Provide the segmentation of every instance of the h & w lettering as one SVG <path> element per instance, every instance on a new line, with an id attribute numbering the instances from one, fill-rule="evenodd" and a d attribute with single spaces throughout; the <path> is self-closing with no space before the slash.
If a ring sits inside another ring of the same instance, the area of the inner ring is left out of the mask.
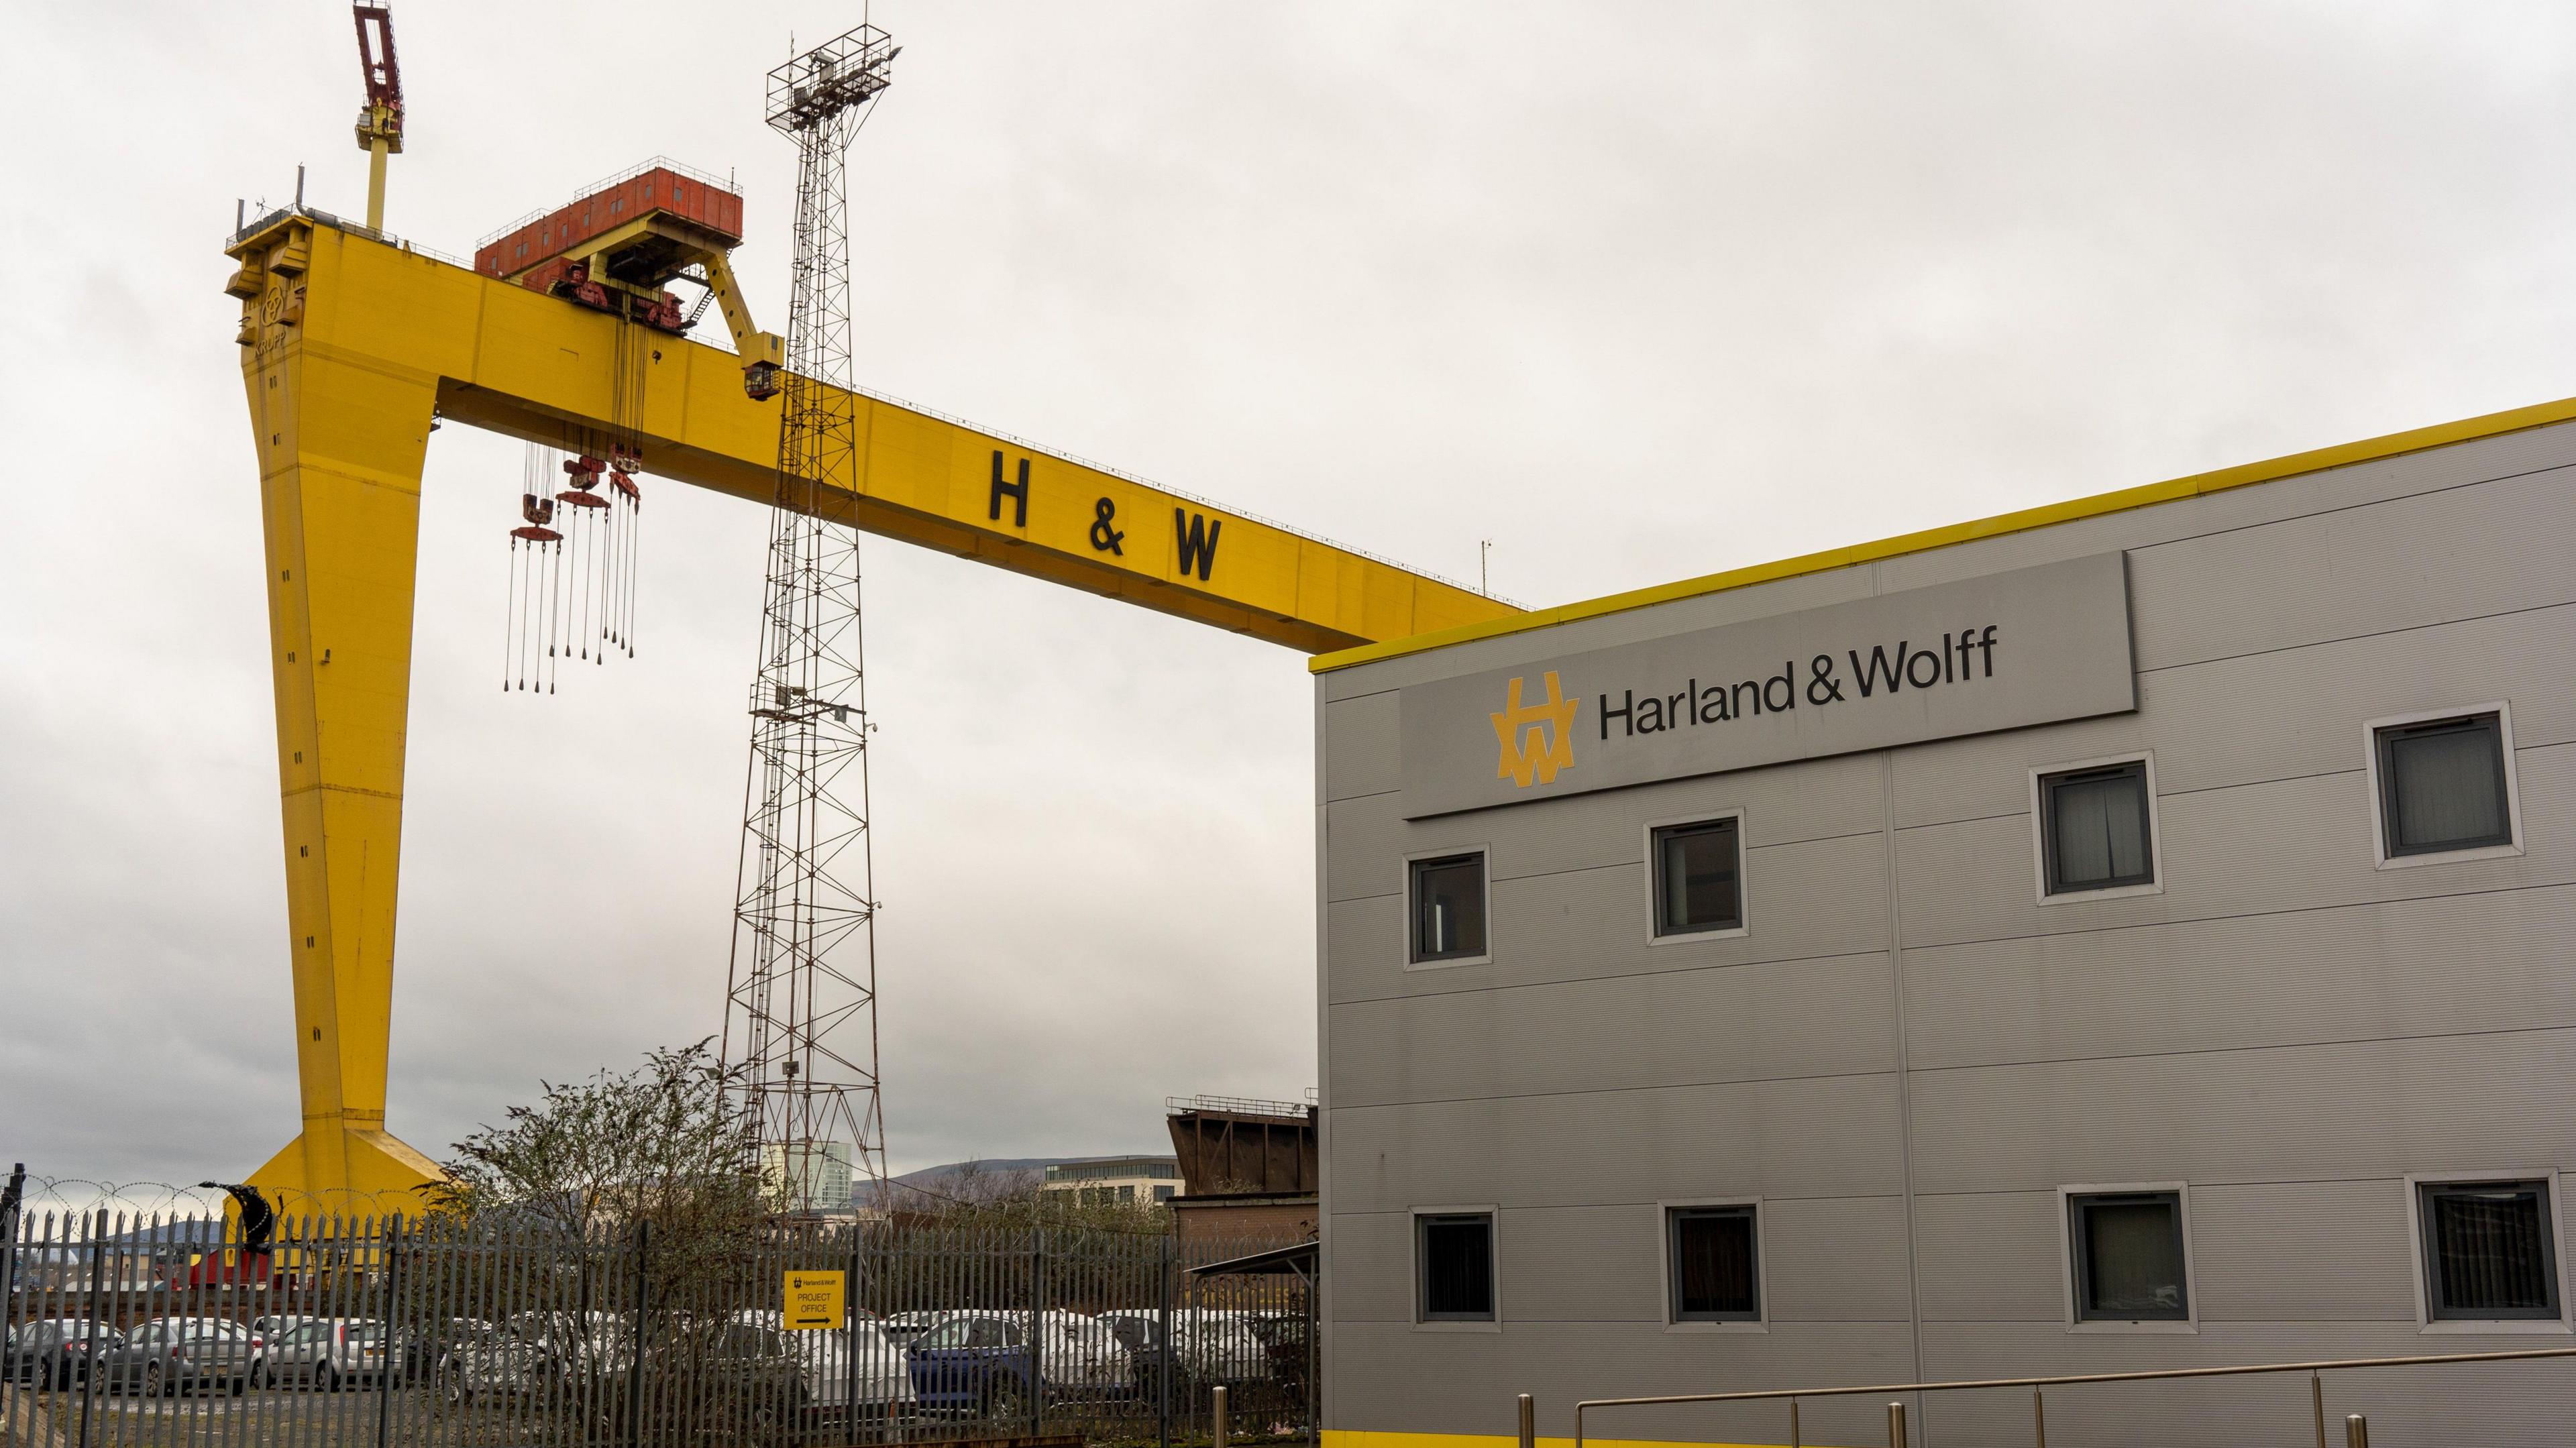
<path id="1" fill-rule="evenodd" d="M 1013 527 L 1027 527 L 1028 498 L 1030 475 L 1030 461 L 1026 457 L 1017 461 L 1017 483 L 1005 482 L 1004 453 L 996 449 L 992 454 L 991 489 L 987 520 L 998 521 L 1001 516 L 1002 501 L 1005 496 L 1011 497 L 1015 503 Z"/>
<path id="2" fill-rule="evenodd" d="M 1179 570 L 1185 577 L 1194 571 L 1201 581 L 1208 580 L 1214 563 L 1222 520 L 1210 522 L 1202 515 L 1188 513 L 1177 506 L 1174 511 Z"/>

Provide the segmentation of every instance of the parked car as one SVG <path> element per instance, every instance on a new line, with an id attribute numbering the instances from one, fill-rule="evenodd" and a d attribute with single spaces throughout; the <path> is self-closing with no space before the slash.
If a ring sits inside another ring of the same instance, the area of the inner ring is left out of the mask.
<path id="1" fill-rule="evenodd" d="M 434 1341 L 423 1344 L 419 1352 L 407 1355 L 406 1370 L 428 1370 L 450 1401 L 459 1404 L 533 1397 L 560 1379 L 563 1367 L 562 1358 L 544 1342 L 527 1337 L 514 1327 L 472 1319 L 455 1319 L 434 1332 Z"/>
<path id="2" fill-rule="evenodd" d="M 522 1342 L 542 1347 L 558 1369 L 567 1372 L 607 1373 L 624 1372 L 630 1364 L 633 1346 L 632 1315 L 598 1311 L 583 1313 L 532 1310 L 515 1314 L 502 1326 Z"/>
<path id="3" fill-rule="evenodd" d="M 853 1417 L 896 1421 L 910 1415 L 918 1400 L 902 1347 L 888 1338 L 877 1321 L 861 1318 L 849 1329 L 782 1330 L 777 1311 L 751 1309 L 738 1315 L 737 1323 L 780 1339 L 778 1346 L 797 1362 L 804 1405 L 811 1407 L 853 1406 Z"/>
<path id="4" fill-rule="evenodd" d="M 809 1388 L 798 1351 L 790 1343 L 791 1334 L 735 1319 L 695 1320 L 676 1312 L 667 1318 L 656 1313 L 654 1332 L 646 1346 L 643 1371 L 647 1384 L 686 1385 L 657 1411 L 663 1429 L 689 1441 L 724 1441 L 745 1448 L 784 1448 L 802 1442 L 810 1408 Z"/>
<path id="5" fill-rule="evenodd" d="M 879 1327 L 888 1339 L 899 1345 L 906 1345 L 936 1325 L 947 1314 L 930 1310 L 917 1310 L 892 1314 L 883 1319 Z"/>
<path id="6" fill-rule="evenodd" d="M 1175 1372 L 1186 1382 L 1204 1385 L 1251 1383 L 1272 1376 L 1272 1355 L 1256 1324 L 1260 1314 L 1237 1309 L 1183 1308 L 1172 1313 L 1172 1357 Z"/>
<path id="7" fill-rule="evenodd" d="M 5 1350 L 8 1381 L 28 1381 L 39 1387 L 67 1388 L 84 1378 L 93 1345 L 102 1354 L 114 1349 L 121 1336 L 111 1328 L 82 1319 L 65 1318 L 34 1321 L 22 1325 L 11 1334 Z"/>
<path id="8" fill-rule="evenodd" d="M 1023 1415 L 1036 1377 L 1027 1351 L 1025 1315 L 997 1312 L 953 1312 L 907 1345 L 907 1367 L 919 1405 L 926 1411 L 1013 1419 Z"/>
<path id="9" fill-rule="evenodd" d="M 253 1318 L 247 1325 L 256 1347 L 281 1338 L 302 1324 L 323 1319 L 306 1315 L 268 1315 Z"/>
<path id="10" fill-rule="evenodd" d="M 1269 1315 L 1230 1309 L 1182 1308 L 1171 1312 L 1167 1361 L 1177 1390 L 1221 1384 L 1240 1385 L 1279 1376 L 1285 1350 L 1277 1344 L 1286 1330 L 1271 1323 Z M 1099 1314 L 1124 1350 L 1138 1393 L 1151 1396 L 1157 1392 L 1157 1378 L 1167 1358 L 1162 1313 L 1148 1310 L 1116 1310 Z M 1302 1369 L 1302 1335 L 1295 1350 Z"/>
<path id="11" fill-rule="evenodd" d="M 215 1387 L 238 1395 L 245 1385 L 253 1357 L 253 1339 L 247 1329 L 229 1320 L 194 1317 L 156 1319 L 128 1330 L 114 1347 L 100 1351 L 96 1368 L 103 1384 L 153 1396 L 175 1395 L 188 1387 Z"/>
<path id="12" fill-rule="evenodd" d="M 972 1309 L 952 1313 L 907 1345 L 907 1363 L 919 1405 L 925 1410 L 1009 1420 L 1024 1412 L 1032 1393 L 1054 1398 L 1128 1390 L 1133 1382 L 1128 1355 L 1111 1323 L 1081 1313 L 1048 1312 L 1038 1315 L 1036 1352 L 1030 1351 L 1028 1313 Z"/>
<path id="13" fill-rule="evenodd" d="M 256 1375 L 265 1388 L 307 1384 L 331 1392 L 350 1382 L 390 1379 L 398 1385 L 402 1377 L 398 1362 L 389 1374 L 386 1365 L 386 1330 L 380 1322 L 349 1319 L 313 1319 L 293 1328 L 283 1337 L 265 1342 L 258 1351 Z"/>
<path id="14" fill-rule="evenodd" d="M 1252 1333 L 1261 1344 L 1266 1356 L 1266 1375 L 1280 1383 L 1296 1386 L 1301 1392 L 1308 1379 L 1313 1363 L 1313 1326 L 1301 1312 L 1274 1311 L 1255 1314 L 1250 1324 Z"/>
<path id="15" fill-rule="evenodd" d="M 1098 1315 L 1123 1351 L 1130 1371 L 1133 1390 L 1141 1398 L 1152 1400 L 1158 1396 L 1159 1373 L 1164 1369 L 1162 1315 L 1154 1310 L 1106 1310 Z M 1174 1376 L 1177 1382 L 1182 1376 L 1180 1364 L 1174 1363 Z"/>

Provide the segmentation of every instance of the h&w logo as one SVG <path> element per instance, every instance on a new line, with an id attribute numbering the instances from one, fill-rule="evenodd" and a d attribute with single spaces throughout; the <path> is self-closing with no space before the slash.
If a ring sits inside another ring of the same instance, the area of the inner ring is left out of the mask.
<path id="1" fill-rule="evenodd" d="M 1504 710 L 1489 715 L 1499 742 L 1497 777 L 1512 779 L 1518 788 L 1528 788 L 1534 780 L 1542 784 L 1552 783 L 1559 771 L 1572 768 L 1572 725 L 1581 700 L 1562 697 L 1559 675 L 1551 669 L 1542 676 L 1547 697 L 1543 703 L 1523 704 L 1524 679 L 1515 677 L 1509 681 Z"/>

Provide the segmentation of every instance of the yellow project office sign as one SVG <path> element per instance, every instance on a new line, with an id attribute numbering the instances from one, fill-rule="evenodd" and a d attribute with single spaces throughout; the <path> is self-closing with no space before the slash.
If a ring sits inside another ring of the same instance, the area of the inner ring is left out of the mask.
<path id="1" fill-rule="evenodd" d="M 783 1304 L 783 1326 L 790 1330 L 836 1329 L 843 1325 L 845 1310 L 845 1273 L 837 1271 L 788 1271 L 784 1277 Z"/>

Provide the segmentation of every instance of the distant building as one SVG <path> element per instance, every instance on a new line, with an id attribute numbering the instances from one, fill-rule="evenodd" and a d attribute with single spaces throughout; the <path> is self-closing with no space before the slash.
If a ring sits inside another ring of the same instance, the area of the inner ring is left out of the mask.
<path id="1" fill-rule="evenodd" d="M 766 1191 L 791 1211 L 836 1213 L 850 1210 L 853 1200 L 853 1171 L 850 1145 L 833 1140 L 764 1145 L 760 1154 L 760 1167 Z"/>
<path id="2" fill-rule="evenodd" d="M 1080 1205 L 1169 1203 L 1179 1192 L 1184 1180 L 1176 1158 L 1131 1156 L 1084 1159 L 1047 1165 L 1042 1186 L 1043 1192 L 1072 1194 Z"/>

